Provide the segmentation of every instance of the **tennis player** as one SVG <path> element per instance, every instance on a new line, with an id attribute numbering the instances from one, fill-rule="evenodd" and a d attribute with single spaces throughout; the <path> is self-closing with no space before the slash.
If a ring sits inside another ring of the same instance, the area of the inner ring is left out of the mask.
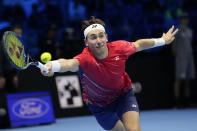
<path id="1" fill-rule="evenodd" d="M 105 23 L 101 20 L 91 16 L 90 20 L 86 20 L 82 22 L 82 28 L 84 31 L 84 40 L 86 47 L 82 52 L 82 53 L 76 56 L 72 59 L 60 59 L 53 61 L 48 62 L 46 65 L 50 71 L 48 73 L 43 71 L 42 70 L 42 74 L 46 76 L 52 76 L 56 72 L 63 72 L 72 71 L 70 72 L 82 71 L 81 79 L 83 90 L 83 99 L 88 105 L 90 110 L 95 117 L 98 122 L 105 130 L 118 131 L 140 131 L 139 114 L 139 108 L 131 86 L 131 81 L 128 75 L 125 71 L 125 63 L 129 56 L 136 52 L 155 47 L 169 44 L 175 39 L 175 35 L 178 31 L 178 29 L 174 30 L 174 25 L 169 29 L 167 33 L 163 33 L 162 38 L 152 39 L 141 39 L 134 42 L 130 42 L 122 40 L 115 41 L 107 43 L 108 41 L 108 37 L 105 30 Z"/>

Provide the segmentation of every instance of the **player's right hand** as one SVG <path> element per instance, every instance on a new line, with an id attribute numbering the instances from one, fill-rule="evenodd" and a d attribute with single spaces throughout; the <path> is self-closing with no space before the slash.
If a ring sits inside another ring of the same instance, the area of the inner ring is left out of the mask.
<path id="1" fill-rule="evenodd" d="M 45 65 L 48 69 L 48 71 L 45 71 L 41 70 L 41 73 L 45 76 L 46 76 L 50 77 L 54 75 L 54 73 L 52 69 L 52 65 L 51 62 L 47 62 Z"/>

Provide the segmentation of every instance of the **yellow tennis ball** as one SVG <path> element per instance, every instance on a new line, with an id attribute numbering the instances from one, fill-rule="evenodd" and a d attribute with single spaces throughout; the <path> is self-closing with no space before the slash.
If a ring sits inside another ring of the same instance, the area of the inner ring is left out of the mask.
<path id="1" fill-rule="evenodd" d="M 50 53 L 49 52 L 45 52 L 41 54 L 40 58 L 43 63 L 46 63 L 52 59 L 52 57 Z"/>

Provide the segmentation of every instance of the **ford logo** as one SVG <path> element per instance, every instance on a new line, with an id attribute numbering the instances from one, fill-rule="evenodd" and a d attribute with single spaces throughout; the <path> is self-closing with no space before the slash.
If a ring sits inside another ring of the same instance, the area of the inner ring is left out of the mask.
<path id="1" fill-rule="evenodd" d="M 49 104 L 46 102 L 40 99 L 36 98 L 26 98 L 28 99 L 23 99 L 18 101 L 13 105 L 12 110 L 15 115 L 21 118 L 33 119 L 36 118 L 44 116 L 49 110 Z"/>

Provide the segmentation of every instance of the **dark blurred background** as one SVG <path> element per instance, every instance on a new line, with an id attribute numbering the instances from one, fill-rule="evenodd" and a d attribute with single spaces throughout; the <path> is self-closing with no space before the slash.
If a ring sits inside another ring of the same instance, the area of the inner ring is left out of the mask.
<path id="1" fill-rule="evenodd" d="M 43 51 L 51 51 L 54 59 L 61 57 L 71 58 L 81 52 L 83 45 L 83 31 L 81 31 L 81 21 L 90 18 L 90 16 L 95 16 L 105 21 L 107 26 L 107 32 L 111 41 L 121 39 L 130 41 L 134 41 L 141 38 L 147 38 L 158 37 L 172 25 L 179 26 L 179 17 L 184 12 L 188 12 L 190 20 L 190 26 L 194 32 L 193 43 L 195 43 L 197 34 L 196 32 L 197 28 L 196 23 L 196 0 L 13 0 L 0 0 L 0 27 L 1 31 L 7 26 L 14 24 L 20 24 L 23 28 L 23 38 L 31 55 L 38 58 Z M 44 46 L 47 45 L 47 48 Z"/>
<path id="2" fill-rule="evenodd" d="M 38 60 L 41 53 L 47 51 L 52 53 L 52 58 L 56 59 L 61 57 L 66 58 L 71 58 L 81 52 L 84 46 L 83 37 L 83 31 L 81 31 L 81 21 L 91 18 L 89 16 L 95 16 L 103 20 L 107 24 L 106 28 L 110 41 L 119 40 L 135 41 L 142 38 L 156 38 L 161 37 L 162 33 L 168 30 L 174 24 L 176 28 L 181 26 L 180 25 L 179 17 L 185 12 L 187 12 L 189 19 L 189 27 L 193 30 L 192 48 L 194 56 L 195 66 L 196 68 L 197 46 L 197 1 L 195 0 L 0 0 L 0 32 L 1 36 L 4 31 L 9 29 L 13 25 L 21 25 L 23 34 L 22 37 L 25 42 L 25 45 L 29 51 L 32 57 Z M 134 85 L 143 89 L 136 94 L 141 110 L 168 108 L 174 108 L 174 98 L 173 87 L 175 79 L 175 57 L 172 52 L 171 44 L 167 46 L 151 49 L 132 55 L 127 62 L 126 69 L 133 82 Z M 64 117 L 68 116 L 89 114 L 86 107 L 79 109 L 73 113 L 71 109 L 64 110 L 60 108 L 58 100 L 57 91 L 54 78 L 59 75 L 65 75 L 76 74 L 74 73 L 70 73 L 58 74 L 52 78 L 48 78 L 41 76 L 39 70 L 30 67 L 28 70 L 18 72 L 19 82 L 17 89 L 21 92 L 37 91 L 42 90 L 50 90 L 53 98 L 56 117 Z M 195 107 L 197 104 L 197 84 L 196 79 L 193 79 L 190 84 L 191 92 L 190 106 Z"/>

